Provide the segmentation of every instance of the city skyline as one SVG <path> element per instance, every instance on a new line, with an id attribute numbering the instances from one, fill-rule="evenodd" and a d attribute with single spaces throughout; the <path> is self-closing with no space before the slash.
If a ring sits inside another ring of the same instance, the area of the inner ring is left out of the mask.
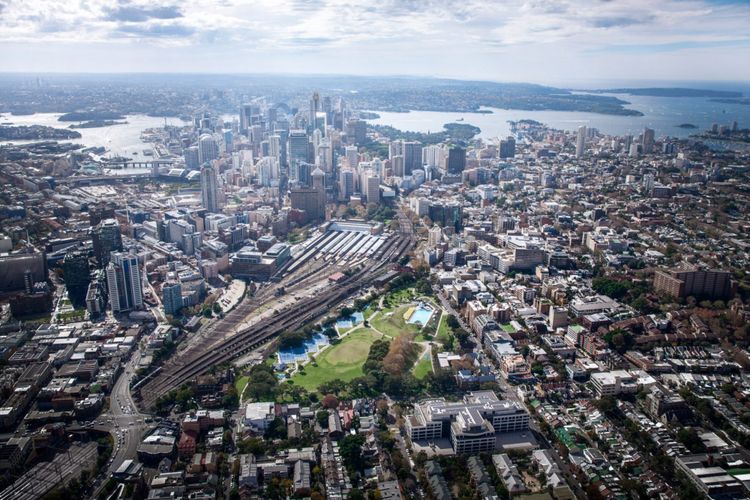
<path id="1" fill-rule="evenodd" d="M 18 72 L 158 72 L 393 75 L 397 74 L 505 81 L 530 81 L 548 84 L 570 84 L 586 80 L 750 80 L 750 69 L 738 62 L 750 57 L 750 40 L 746 28 L 750 22 L 750 4 L 742 1 L 680 0 L 660 2 L 656 10 L 646 1 L 600 2 L 593 6 L 579 2 L 510 1 L 499 4 L 474 0 L 457 6 L 449 2 L 386 2 L 370 5 L 336 0 L 315 2 L 300 1 L 270 2 L 193 2 L 189 4 L 100 1 L 59 5 L 47 1 L 21 2 L 11 1 L 0 2 L 0 38 L 4 46 L 4 70 Z"/>

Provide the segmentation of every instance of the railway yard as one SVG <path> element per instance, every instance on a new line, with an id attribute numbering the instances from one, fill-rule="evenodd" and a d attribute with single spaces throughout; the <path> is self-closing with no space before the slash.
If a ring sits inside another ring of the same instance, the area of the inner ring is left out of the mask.
<path id="1" fill-rule="evenodd" d="M 282 276 L 258 289 L 254 297 L 241 303 L 225 316 L 204 327 L 183 343 L 182 348 L 150 377 L 135 387 L 142 408 L 149 409 L 159 397 L 217 366 L 243 356 L 284 332 L 296 329 L 323 316 L 329 311 L 348 300 L 359 291 L 367 288 L 384 276 L 395 263 L 414 246 L 415 239 L 411 223 L 405 215 L 399 215 L 398 229 L 375 237 L 360 227 L 334 226 L 327 231 L 312 236 L 307 244 L 296 250 L 298 256 L 279 272 Z M 328 279 L 336 272 L 344 272 L 344 278 L 335 282 Z M 283 289 L 283 300 L 278 300 Z"/>

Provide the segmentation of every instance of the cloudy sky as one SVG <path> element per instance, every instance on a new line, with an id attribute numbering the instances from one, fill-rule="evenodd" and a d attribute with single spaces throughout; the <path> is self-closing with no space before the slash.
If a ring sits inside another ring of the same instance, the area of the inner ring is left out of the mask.
<path id="1" fill-rule="evenodd" d="M 67 72 L 169 72 L 403 74 L 560 84 L 589 80 L 709 80 L 750 81 L 750 0 L 231 0 L 181 0 L 0 0 L 0 71 Z"/>

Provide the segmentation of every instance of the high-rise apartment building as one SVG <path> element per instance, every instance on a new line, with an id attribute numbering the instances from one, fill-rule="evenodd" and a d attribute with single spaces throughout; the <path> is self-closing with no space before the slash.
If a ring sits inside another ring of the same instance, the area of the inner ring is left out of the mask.
<path id="1" fill-rule="evenodd" d="M 137 257 L 129 253 L 121 252 L 113 252 L 111 255 L 111 260 L 106 269 L 107 284 L 110 302 L 113 312 L 121 312 L 143 309 L 143 300 L 142 281 L 139 263 Z"/>
<path id="2" fill-rule="evenodd" d="M 179 280 L 172 280 L 164 283 L 162 290 L 162 301 L 165 314 L 174 315 L 183 307 L 182 294 L 182 286 Z"/>
<path id="3" fill-rule="evenodd" d="M 734 287 L 731 277 L 731 273 L 727 271 L 700 269 L 696 266 L 689 265 L 682 268 L 671 270 L 656 270 L 654 277 L 654 289 L 677 298 L 692 296 L 697 298 L 720 299 L 726 299 L 731 298 L 734 292 Z"/>

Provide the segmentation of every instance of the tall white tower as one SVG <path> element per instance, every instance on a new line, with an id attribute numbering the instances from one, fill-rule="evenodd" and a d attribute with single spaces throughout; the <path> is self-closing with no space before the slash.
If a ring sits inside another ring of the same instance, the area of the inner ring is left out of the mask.
<path id="1" fill-rule="evenodd" d="M 576 148 L 576 158 L 580 158 L 583 156 L 585 149 L 586 134 L 587 130 L 586 131 L 586 126 L 582 125 L 578 129 Z"/>

